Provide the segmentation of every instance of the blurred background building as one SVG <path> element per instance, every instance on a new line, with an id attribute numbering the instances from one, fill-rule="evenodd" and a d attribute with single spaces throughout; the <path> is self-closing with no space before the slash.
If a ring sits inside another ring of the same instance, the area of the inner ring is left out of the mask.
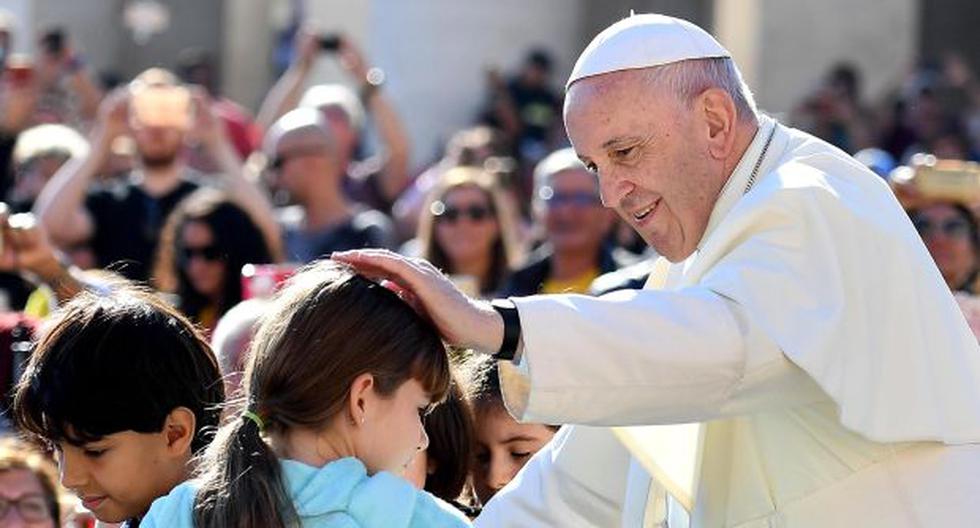
<path id="1" fill-rule="evenodd" d="M 254 110 L 288 58 L 282 56 L 286 32 L 299 19 L 310 20 L 325 31 L 341 31 L 360 43 L 370 60 L 387 72 L 387 91 L 407 124 L 413 143 L 413 164 L 429 162 L 450 133 L 470 124 L 486 98 L 486 70 L 514 71 L 532 46 L 548 49 L 556 62 L 552 83 L 559 88 L 580 51 L 598 30 L 633 11 L 658 12 L 683 17 L 710 29 L 734 53 L 764 110 L 778 114 L 790 112 L 801 95 L 810 91 L 834 64 L 847 60 L 863 74 L 862 97 L 877 99 L 923 59 L 938 59 L 950 52 L 960 53 L 975 70 L 980 69 L 979 12 L 969 0 L 585 0 L 415 0 L 49 0 L 0 0 L 0 7 L 12 13 L 19 25 L 14 49 L 28 49 L 35 34 L 48 26 L 63 26 L 97 71 L 126 80 L 150 65 L 169 66 L 181 50 L 193 46 L 211 53 L 220 67 L 220 87 L 227 96 Z M 316 81 L 350 82 L 327 56 L 317 67 Z"/>

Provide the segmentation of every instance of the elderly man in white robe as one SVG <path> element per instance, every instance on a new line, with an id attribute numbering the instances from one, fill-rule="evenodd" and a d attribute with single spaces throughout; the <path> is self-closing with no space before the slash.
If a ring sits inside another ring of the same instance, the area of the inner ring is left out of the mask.
<path id="1" fill-rule="evenodd" d="M 449 342 L 496 355 L 502 362 L 502 388 L 509 411 L 520 420 L 579 425 L 564 428 L 486 508 L 477 526 L 672 526 L 762 528 L 980 526 L 980 348 L 906 214 L 883 181 L 840 150 L 758 113 L 729 53 L 707 33 L 689 22 L 658 15 L 639 15 L 620 21 L 598 35 L 581 55 L 568 82 L 564 120 L 574 149 L 599 180 L 602 197 L 662 255 L 645 290 L 616 292 L 597 298 L 573 295 L 536 296 L 484 303 L 464 297 L 430 264 L 375 250 L 334 255 L 368 273 L 383 277 L 427 313 Z"/>

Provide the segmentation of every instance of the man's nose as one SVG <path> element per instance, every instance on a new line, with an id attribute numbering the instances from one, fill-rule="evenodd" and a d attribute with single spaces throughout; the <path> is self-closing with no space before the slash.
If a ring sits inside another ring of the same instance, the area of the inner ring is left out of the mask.
<path id="1" fill-rule="evenodd" d="M 606 208 L 614 208 L 618 206 L 626 196 L 635 189 L 635 185 L 628 180 L 621 177 L 613 171 L 608 169 L 600 171 L 598 176 L 601 202 Z"/>

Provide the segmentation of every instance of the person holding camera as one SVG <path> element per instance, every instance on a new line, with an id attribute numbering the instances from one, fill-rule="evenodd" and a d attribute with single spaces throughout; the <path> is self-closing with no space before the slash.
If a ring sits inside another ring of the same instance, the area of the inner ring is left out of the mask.
<path id="1" fill-rule="evenodd" d="M 345 190 L 351 198 L 386 213 L 390 212 L 392 203 L 410 182 L 409 169 L 410 146 L 408 138 L 398 114 L 383 93 L 384 74 L 382 70 L 370 66 L 363 54 L 349 37 L 341 34 L 319 34 L 304 28 L 297 33 L 294 46 L 295 56 L 293 63 L 271 89 L 263 102 L 256 121 L 262 129 L 268 130 L 278 118 L 298 106 L 312 107 L 322 111 L 332 134 L 336 137 L 338 162 L 346 175 Z M 324 53 L 336 55 L 343 67 L 359 85 L 358 94 L 339 84 L 318 84 L 303 92 L 317 58 Z M 370 118 L 380 137 L 384 153 L 357 161 L 359 141 L 366 116 Z"/>
<path id="2" fill-rule="evenodd" d="M 200 175 L 187 168 L 180 157 L 181 148 L 192 131 L 218 165 L 220 173 L 215 182 L 249 213 L 273 248 L 278 246 L 278 227 L 267 199 L 256 186 L 242 177 L 241 160 L 229 143 L 220 122 L 214 115 L 204 91 L 182 86 L 170 72 L 154 68 L 142 73 L 129 86 L 115 91 L 102 103 L 97 120 L 90 135 L 91 151 L 88 156 L 66 163 L 44 188 L 35 205 L 35 213 L 58 246 L 70 246 L 89 239 L 99 267 L 122 263 L 118 270 L 130 279 L 147 280 L 160 232 L 167 217 L 179 202 L 207 181 Z M 132 134 L 140 165 L 123 180 L 91 188 L 110 154 L 112 141 L 123 134 Z"/>
<path id="3" fill-rule="evenodd" d="M 103 93 L 91 76 L 83 55 L 72 47 L 67 33 L 63 28 L 55 27 L 44 31 L 39 39 L 36 66 L 36 74 L 39 92 L 33 121 L 40 123 L 64 123 L 77 128 L 83 128 L 95 118 Z"/>
<path id="4" fill-rule="evenodd" d="M 0 271 L 27 275 L 33 282 L 48 286 L 58 301 L 66 301 L 82 290 L 83 284 L 76 276 L 77 271 L 63 260 L 52 245 L 46 232 L 31 213 L 10 214 L 10 210 L 6 203 L 0 202 Z M 34 315 L 47 315 L 42 312 Z"/>

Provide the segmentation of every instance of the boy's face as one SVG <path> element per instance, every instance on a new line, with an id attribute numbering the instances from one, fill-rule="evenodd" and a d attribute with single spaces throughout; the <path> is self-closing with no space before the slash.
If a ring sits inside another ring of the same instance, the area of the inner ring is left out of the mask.
<path id="1" fill-rule="evenodd" d="M 168 424 L 160 433 L 141 433 L 126 431 L 108 435 L 97 441 L 78 446 L 63 442 L 58 443 L 56 453 L 62 484 L 77 495 L 83 503 L 100 521 L 114 523 L 143 515 L 155 499 L 167 494 L 175 486 L 186 478 L 190 456 L 189 442 L 185 442 Z"/>

